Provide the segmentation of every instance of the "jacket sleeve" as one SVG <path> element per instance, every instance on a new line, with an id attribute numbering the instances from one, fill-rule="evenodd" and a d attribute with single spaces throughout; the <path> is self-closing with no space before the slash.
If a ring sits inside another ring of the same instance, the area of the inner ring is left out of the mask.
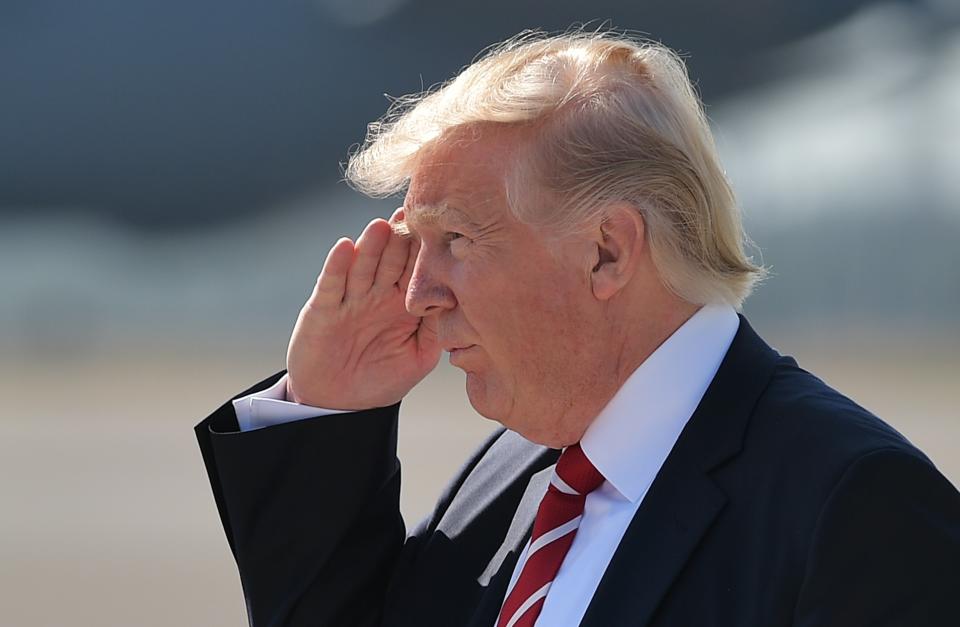
<path id="1" fill-rule="evenodd" d="M 396 453 L 398 405 L 360 412 L 323 416 L 242 433 L 238 429 L 232 403 L 226 403 L 196 427 L 196 433 L 223 525 L 240 573 L 251 626 L 370 626 L 379 624 L 386 592 L 405 539 L 405 526 L 399 510 L 400 471 Z M 270 386 L 284 373 L 279 373 L 237 396 L 237 398 Z"/>
<path id="2" fill-rule="evenodd" d="M 957 594 L 960 589 L 960 494 L 930 462 L 915 452 L 886 448 L 863 455 L 846 469 L 821 511 L 808 557 L 807 569 L 795 615 L 795 624 L 802 627 L 912 626 L 919 627 L 956 625 L 960 611 Z"/>

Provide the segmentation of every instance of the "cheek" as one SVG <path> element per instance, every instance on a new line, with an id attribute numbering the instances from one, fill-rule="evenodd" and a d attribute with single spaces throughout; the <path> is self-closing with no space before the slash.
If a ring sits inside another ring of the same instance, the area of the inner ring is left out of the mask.
<path id="1" fill-rule="evenodd" d="M 568 333 L 575 330 L 576 312 L 578 308 L 578 295 L 562 277 L 547 277 L 531 283 L 514 294 L 515 310 L 517 325 L 523 327 L 531 336 L 538 336 Z"/>
<path id="2" fill-rule="evenodd" d="M 491 300 L 488 314 L 492 322 L 500 331 L 497 341 L 503 349 L 520 358 L 533 352 L 543 343 L 543 337 L 549 330 L 551 317 L 555 308 L 552 303 L 550 295 L 541 290 L 529 289 L 521 285 L 514 284 L 503 286 L 499 289 L 496 298 Z"/>
<path id="3" fill-rule="evenodd" d="M 591 324 L 584 312 L 574 285 L 551 278 L 533 282 L 504 271 L 497 276 L 511 277 L 506 281 L 477 278 L 460 301 L 464 318 L 476 333 L 485 350 L 486 358 L 474 371 L 466 374 L 466 391 L 472 405 L 481 415 L 504 422 L 508 427 L 517 427 L 510 421 L 520 416 L 537 416 L 553 411 L 544 408 L 557 399 L 564 400 L 576 387 L 576 377 L 583 374 L 582 369 L 576 365 L 582 358 L 583 331 Z"/>
<path id="4" fill-rule="evenodd" d="M 456 280 L 458 301 L 465 320 L 479 336 L 479 341 L 486 346 L 492 360 L 502 367 L 525 369 L 536 368 L 543 370 L 543 358 L 558 349 L 565 351 L 568 347 L 561 346 L 575 339 L 585 322 L 584 316 L 578 315 L 581 290 L 569 277 L 539 273 L 523 273 L 524 268 L 544 267 L 550 261 L 541 259 L 514 262 L 505 256 L 498 263 L 464 264 Z M 517 372 L 514 377 L 521 378 L 534 374 Z"/>
<path id="5" fill-rule="evenodd" d="M 576 314 L 576 307 L 571 301 L 571 295 L 550 287 L 542 286 L 538 289 L 510 293 L 510 303 L 505 303 L 497 312 L 505 335 L 499 339 L 510 372 L 504 373 L 516 388 L 540 389 L 560 383 L 558 369 L 563 370 L 579 351 L 578 345 L 586 321 Z"/>

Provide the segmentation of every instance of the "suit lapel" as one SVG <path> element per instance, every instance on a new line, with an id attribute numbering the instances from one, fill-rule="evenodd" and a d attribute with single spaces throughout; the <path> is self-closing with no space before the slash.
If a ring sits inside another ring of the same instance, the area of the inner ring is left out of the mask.
<path id="1" fill-rule="evenodd" d="M 739 453 L 752 409 L 767 383 L 779 356 L 757 336 L 742 316 L 740 327 L 715 377 L 650 488 L 605 572 L 581 623 L 582 627 L 603 627 L 616 624 L 648 625 L 662 600 L 705 534 L 720 514 L 726 502 L 726 496 L 711 477 L 711 470 Z"/>
<path id="2" fill-rule="evenodd" d="M 530 536 L 537 511 L 549 484 L 551 476 L 555 468 L 555 464 L 538 472 L 532 476 L 519 505 L 502 544 L 478 580 L 482 586 L 488 586 L 493 578 L 503 570 L 508 570 L 508 580 L 513 568 L 501 569 L 508 555 L 512 556 L 514 564 Z"/>
<path id="3" fill-rule="evenodd" d="M 670 469 L 658 476 L 620 543 L 595 593 L 581 624 L 585 627 L 602 627 L 615 624 L 647 625 L 661 600 L 703 536 L 713 523 L 727 501 L 725 495 L 705 476 Z"/>

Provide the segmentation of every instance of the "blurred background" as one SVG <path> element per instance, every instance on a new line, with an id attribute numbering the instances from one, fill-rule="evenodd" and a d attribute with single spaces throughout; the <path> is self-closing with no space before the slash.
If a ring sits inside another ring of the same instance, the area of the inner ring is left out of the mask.
<path id="1" fill-rule="evenodd" d="M 245 625 L 241 592 L 191 427 L 231 395 L 282 367 L 289 331 L 331 244 L 401 203 L 365 200 L 340 183 L 340 164 L 389 100 L 447 79 L 485 47 L 527 28 L 561 30 L 580 22 L 641 31 L 683 53 L 706 105 L 759 257 L 774 275 L 748 302 L 745 312 L 768 341 L 888 421 L 929 454 L 955 485 L 960 481 L 960 25 L 959 0 L 740 0 L 736 2 L 567 0 L 467 3 L 432 0 L 121 1 L 4 0 L 0 10 L 0 624 L 14 626 Z M 405 402 L 400 443 L 405 476 L 403 507 L 409 523 L 423 515 L 464 456 L 494 425 L 471 411 L 460 374 L 444 362 Z"/>

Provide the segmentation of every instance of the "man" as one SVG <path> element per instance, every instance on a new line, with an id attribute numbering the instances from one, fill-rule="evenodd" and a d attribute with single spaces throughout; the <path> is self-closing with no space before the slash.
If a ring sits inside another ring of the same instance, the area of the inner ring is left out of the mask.
<path id="1" fill-rule="evenodd" d="M 818 625 L 956 625 L 955 593 L 960 583 L 960 495 L 924 455 L 891 428 L 766 345 L 736 311 L 761 273 L 744 254 L 738 210 L 716 155 L 709 129 L 681 62 L 665 48 L 609 34 L 573 33 L 554 37 L 526 36 L 500 46 L 434 93 L 407 100 L 376 125 L 347 168 L 348 181 L 372 196 L 406 191 L 404 205 L 388 220 L 371 221 L 356 242 L 343 238 L 334 245 L 295 327 L 288 350 L 287 369 L 243 393 L 198 425 L 197 433 L 225 529 L 238 564 L 252 625 L 417 625 L 499 627 L 590 625 Z M 464 373 L 472 407 L 504 426 L 469 459 L 425 521 L 408 535 L 398 509 L 400 477 L 395 444 L 399 402 L 437 363 L 443 350 Z"/>

